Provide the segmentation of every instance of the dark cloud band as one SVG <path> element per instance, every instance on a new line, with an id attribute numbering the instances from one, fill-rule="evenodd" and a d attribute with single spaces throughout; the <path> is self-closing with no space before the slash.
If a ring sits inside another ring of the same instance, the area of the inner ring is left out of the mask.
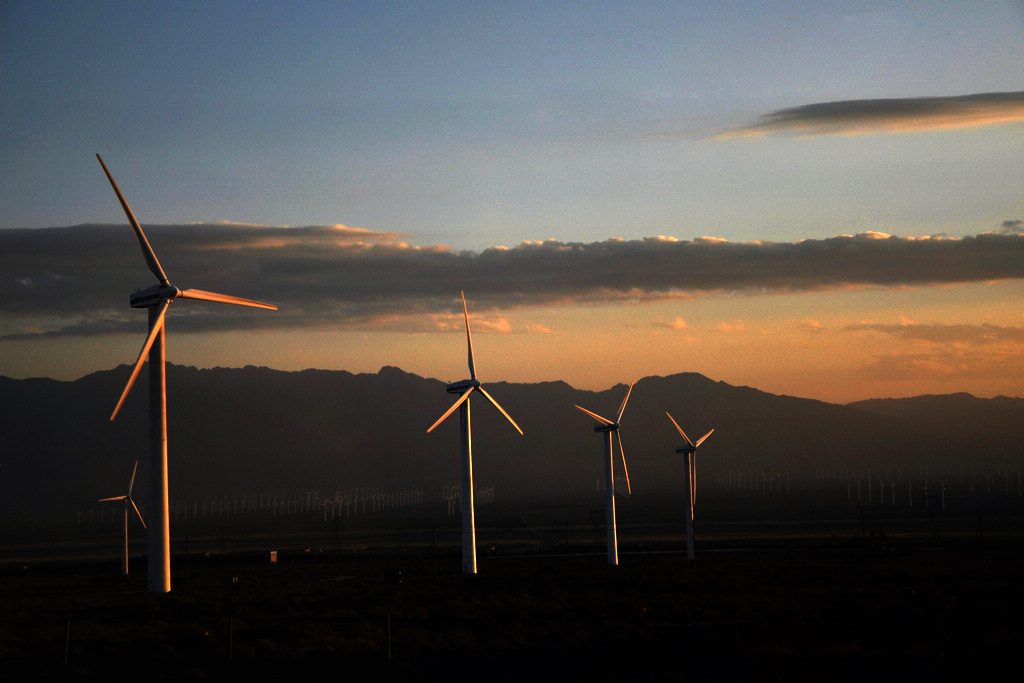
<path id="1" fill-rule="evenodd" d="M 182 226 L 146 226 L 148 235 L 173 285 L 205 289 L 272 302 L 281 309 L 275 313 L 192 302 L 176 302 L 174 327 L 189 330 L 373 326 L 405 317 L 454 311 L 460 288 L 472 297 L 475 310 L 664 300 L 718 292 L 775 293 L 866 287 L 916 286 L 1024 278 L 1024 235 L 1003 231 L 962 238 L 903 238 L 873 233 L 785 243 L 737 243 L 707 238 L 685 241 L 663 237 L 583 243 L 549 240 L 475 253 L 406 243 L 401 235 L 334 226 L 290 228 L 214 224 Z M 126 306 L 130 291 L 154 284 L 127 226 L 84 225 L 44 230 L 0 230 L 0 338 L 64 334 L 108 334 L 138 327 L 139 315 Z"/>

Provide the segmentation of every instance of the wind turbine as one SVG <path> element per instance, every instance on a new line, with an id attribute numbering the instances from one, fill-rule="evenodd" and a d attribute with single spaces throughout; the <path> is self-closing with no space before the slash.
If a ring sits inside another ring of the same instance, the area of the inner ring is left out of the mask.
<path id="1" fill-rule="evenodd" d="M 668 412 L 666 414 L 686 443 L 686 445 L 676 449 L 676 454 L 685 454 L 686 458 L 688 487 L 689 491 L 689 505 L 686 519 L 687 541 L 687 556 L 690 561 L 694 561 L 694 542 L 693 523 L 696 485 L 695 456 L 696 449 L 713 433 L 714 429 L 711 430 L 695 442 L 691 441 Z"/>
<path id="2" fill-rule="evenodd" d="M 130 297 L 130 307 L 148 309 L 149 331 L 131 375 L 110 418 L 114 421 L 148 356 L 149 362 L 150 480 L 151 529 L 149 535 L 148 588 L 149 592 L 170 592 L 170 557 L 167 446 L 165 314 L 172 301 L 178 298 L 195 299 L 276 310 L 273 305 L 247 299 L 195 289 L 180 289 L 171 285 L 154 252 L 127 202 L 101 156 L 97 154 L 98 159 L 132 227 L 149 269 L 157 278 L 158 284 L 134 293 Z"/>
<path id="3" fill-rule="evenodd" d="M 604 434 L 605 456 L 605 475 L 607 546 L 608 564 L 614 566 L 618 565 L 617 538 L 617 532 L 614 495 L 615 493 L 612 434 L 614 433 L 618 443 L 627 485 L 627 493 L 631 494 L 631 490 L 626 463 L 619 430 L 621 418 L 635 381 L 633 379 L 628 388 L 626 394 L 613 421 L 603 417 L 578 405 L 574 405 L 577 409 L 598 421 L 593 431 Z"/>
<path id="4" fill-rule="evenodd" d="M 470 397 L 473 392 L 477 391 L 501 413 L 519 433 L 523 434 L 522 430 L 511 417 L 482 386 L 476 376 L 476 372 L 468 314 L 464 293 L 460 292 L 462 299 L 466 329 L 470 378 L 446 385 L 447 394 L 458 394 L 460 398 L 426 431 L 429 433 L 445 420 L 456 408 L 460 408 L 461 460 L 461 505 L 462 527 L 462 558 L 463 574 L 477 574 L 472 462 Z"/>
<path id="5" fill-rule="evenodd" d="M 123 501 L 124 505 L 124 555 L 122 571 L 123 575 L 128 575 L 129 571 L 128 560 L 128 535 L 129 503 L 136 513 L 144 528 L 146 528 L 145 521 L 131 496 L 137 470 L 138 462 L 136 460 L 130 480 L 127 495 L 101 499 L 97 502 L 119 501 Z"/>

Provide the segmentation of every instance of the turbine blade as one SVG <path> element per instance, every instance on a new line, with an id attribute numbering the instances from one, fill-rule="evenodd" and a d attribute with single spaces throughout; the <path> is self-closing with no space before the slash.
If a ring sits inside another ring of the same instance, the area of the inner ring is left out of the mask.
<path id="1" fill-rule="evenodd" d="M 151 329 L 133 370 L 132 374 L 110 418 L 111 422 L 115 419 L 120 409 L 132 387 L 151 348 L 157 336 L 163 330 L 166 311 L 170 304 L 170 300 L 165 298 L 160 305 L 161 308 L 155 323 Z"/>
<path id="2" fill-rule="evenodd" d="M 666 410 L 666 414 L 672 422 L 675 427 L 679 433 L 690 447 L 693 448 L 695 447 L 689 438 L 670 414 Z"/>
<path id="3" fill-rule="evenodd" d="M 139 243 L 148 266 L 151 271 L 162 285 L 168 285 L 169 282 L 155 254 L 125 198 L 101 156 L 97 152 L 96 156 L 113 188 Z"/>
<path id="4" fill-rule="evenodd" d="M 714 430 L 715 429 L 711 429 L 711 430 L 697 441 L 694 445 L 695 448 L 699 446 L 705 440 L 709 437 Z"/>
<path id="5" fill-rule="evenodd" d="M 471 388 L 464 393 L 463 393 L 457 401 L 426 431 L 429 433 L 440 424 L 465 401 L 466 401 L 475 388 Z"/>
<path id="6" fill-rule="evenodd" d="M 523 434 L 522 430 L 513 419 L 496 401 L 482 386 L 477 388 L 489 402 L 503 414 L 506 418 L 519 433 Z"/>
<path id="7" fill-rule="evenodd" d="M 623 466 L 624 473 L 626 478 L 627 488 L 627 493 L 631 496 L 631 489 L 629 475 L 625 457 L 620 433 L 617 429 L 615 433 L 618 441 L 619 448 Z"/>
<path id="8" fill-rule="evenodd" d="M 128 496 L 130 496 L 132 492 L 133 486 L 137 471 L 138 461 L 135 462 L 129 485 L 128 492 Z"/>
<path id="9" fill-rule="evenodd" d="M 611 426 L 615 423 L 603 417 L 578 405 L 574 405 L 574 407 L 593 418 L 602 424 L 606 426 Z"/>
<path id="10" fill-rule="evenodd" d="M 693 506 L 695 505 L 696 487 L 696 455 L 695 452 L 690 455 L 690 459 L 691 477 L 690 475 L 691 494 L 690 498 L 691 502 L 691 519 L 693 516 Z"/>
<path id="11" fill-rule="evenodd" d="M 627 393 L 622 402 L 618 411 L 616 421 L 620 423 L 627 402 L 629 398 L 634 384 L 636 380 L 634 379 L 630 384 Z"/>
<path id="12" fill-rule="evenodd" d="M 130 496 L 126 498 L 131 504 L 137 515 L 144 528 L 148 528 L 140 512 L 133 499 Z"/>
<path id="13" fill-rule="evenodd" d="M 274 310 L 278 310 L 275 305 L 244 298 L 195 289 L 188 289 L 180 291 L 179 296 L 183 298 L 195 299 L 260 308 Z"/>
<path id="14" fill-rule="evenodd" d="M 118 496 L 116 497 L 106 498 L 102 499 L 98 499 L 98 502 L 119 501 L 125 500 L 129 497 L 125 496 Z"/>
<path id="15" fill-rule="evenodd" d="M 470 327 L 468 316 L 468 310 L 465 299 L 464 292 L 460 292 L 463 304 L 466 329 L 468 353 L 468 362 L 471 379 L 476 379 L 476 373 Z"/>

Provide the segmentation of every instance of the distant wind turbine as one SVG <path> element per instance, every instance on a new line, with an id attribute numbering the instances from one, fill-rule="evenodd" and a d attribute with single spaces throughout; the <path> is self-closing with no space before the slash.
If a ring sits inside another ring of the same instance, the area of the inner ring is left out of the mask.
<path id="1" fill-rule="evenodd" d="M 593 428 L 595 432 L 604 433 L 605 459 L 606 525 L 607 529 L 607 548 L 608 564 L 614 566 L 618 564 L 617 540 L 617 531 L 614 496 L 615 492 L 612 436 L 613 432 L 618 442 L 627 484 L 627 492 L 631 495 L 631 490 L 624 452 L 619 431 L 621 419 L 635 381 L 630 383 L 625 396 L 619 407 L 614 422 L 578 405 L 574 407 L 599 422 Z"/>
<path id="2" fill-rule="evenodd" d="M 128 534 L 129 504 L 136 513 L 145 530 L 146 525 L 141 513 L 132 498 L 132 492 L 138 464 L 136 460 L 133 470 L 126 495 L 101 499 L 97 502 L 119 501 L 123 501 L 124 505 L 124 554 L 122 571 L 123 575 L 128 575 L 129 571 L 128 557 Z"/>
<path id="3" fill-rule="evenodd" d="M 456 408 L 460 408 L 461 462 L 462 566 L 464 574 L 477 574 L 472 462 L 470 396 L 476 390 L 501 413 L 519 433 L 523 433 L 521 429 L 511 417 L 481 385 L 477 379 L 468 314 L 464 293 L 461 293 L 465 320 L 470 378 L 446 385 L 447 394 L 458 394 L 460 398 L 426 431 L 429 433 L 445 420 Z"/>
<path id="4" fill-rule="evenodd" d="M 178 298 L 195 299 L 276 310 L 275 306 L 257 301 L 195 289 L 180 289 L 171 285 L 134 214 L 101 156 L 97 154 L 98 159 L 122 207 L 139 243 L 148 268 L 157 278 L 158 284 L 134 293 L 130 297 L 131 308 L 148 308 L 149 329 L 146 339 L 129 379 L 111 416 L 111 422 L 115 419 L 147 358 L 149 359 L 150 483 L 151 528 L 149 533 L 148 588 L 149 592 L 170 592 L 170 557 L 167 443 L 165 314 L 172 301 Z"/>
<path id="5" fill-rule="evenodd" d="M 687 556 L 690 561 L 694 561 L 694 539 L 693 524 L 696 486 L 695 453 L 697 448 L 713 433 L 714 429 L 711 430 L 695 442 L 691 441 L 668 412 L 666 414 L 684 440 L 686 445 L 676 449 L 676 454 L 682 454 L 686 455 L 687 478 L 689 494 L 689 504 L 686 518 L 687 540 Z"/>

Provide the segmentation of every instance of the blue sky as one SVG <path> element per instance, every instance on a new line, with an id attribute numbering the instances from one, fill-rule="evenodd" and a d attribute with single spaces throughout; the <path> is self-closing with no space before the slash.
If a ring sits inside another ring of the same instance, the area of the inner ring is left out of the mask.
<path id="1" fill-rule="evenodd" d="M 736 243 L 817 240 L 863 233 L 960 238 L 991 231 L 1024 217 L 1024 129 L 1019 101 L 998 110 L 1008 118 L 997 125 L 984 116 L 947 126 L 914 120 L 896 103 L 894 125 L 874 122 L 866 129 L 755 128 L 771 113 L 828 102 L 926 99 L 943 116 L 941 98 L 1024 91 L 1024 2 L 505 3 L 6 2 L 0 13 L 0 229 L 125 223 L 94 157 L 102 153 L 143 225 L 232 224 L 271 226 L 346 226 L 382 234 L 369 241 L 472 252 L 542 240 L 588 244 L 666 236 L 686 240 L 708 236 Z M 778 359 L 743 370 L 744 339 L 727 358 L 728 344 L 710 341 L 727 330 L 769 329 L 786 305 L 785 328 L 849 313 L 825 326 L 836 332 L 854 324 L 992 324 L 1015 329 L 1024 322 L 1011 311 L 1020 280 L 1002 278 L 997 285 L 882 287 L 888 299 L 845 287 L 831 295 L 752 296 L 749 291 L 638 305 L 590 316 L 547 302 L 533 307 L 477 297 L 479 314 L 492 316 L 511 353 L 540 345 L 532 330 L 592 329 L 598 317 L 621 331 L 670 329 L 669 321 L 710 347 L 680 356 L 672 368 L 648 337 L 641 372 L 695 370 L 729 381 L 835 399 L 870 395 L 871 387 L 837 393 L 824 378 L 817 385 L 771 377 Z M 65 377 L 132 360 L 133 336 L 96 337 L 69 330 L 67 345 L 104 344 L 78 364 L 51 334 L 39 350 L 27 351 L 28 323 L 0 338 L 0 374 L 39 373 Z M 352 334 L 372 335 L 360 342 L 392 354 L 394 364 L 434 376 L 442 371 L 432 364 L 451 338 L 435 319 L 433 333 L 361 330 L 309 328 L 347 349 Z M 281 351 L 234 363 L 370 369 L 385 357 L 351 351 L 290 356 L 286 349 L 309 346 L 292 325 L 264 339 Z M 599 388 L 629 378 L 629 357 L 619 357 L 599 374 L 574 373 L 567 363 L 532 359 L 533 374 L 506 373 L 509 379 L 561 378 Z M 190 333 L 179 361 L 207 366 L 238 338 L 207 342 Z M 881 393 L 913 393 L 927 387 L 920 382 L 877 386 Z M 859 361 L 861 370 L 907 348 L 894 345 Z M 947 385 L 984 394 L 1007 390 L 970 382 Z M 998 374 L 1021 368 L 1020 350 Z M 452 281 L 451 312 L 465 283 Z M 623 338 L 602 329 L 612 347 Z"/>

